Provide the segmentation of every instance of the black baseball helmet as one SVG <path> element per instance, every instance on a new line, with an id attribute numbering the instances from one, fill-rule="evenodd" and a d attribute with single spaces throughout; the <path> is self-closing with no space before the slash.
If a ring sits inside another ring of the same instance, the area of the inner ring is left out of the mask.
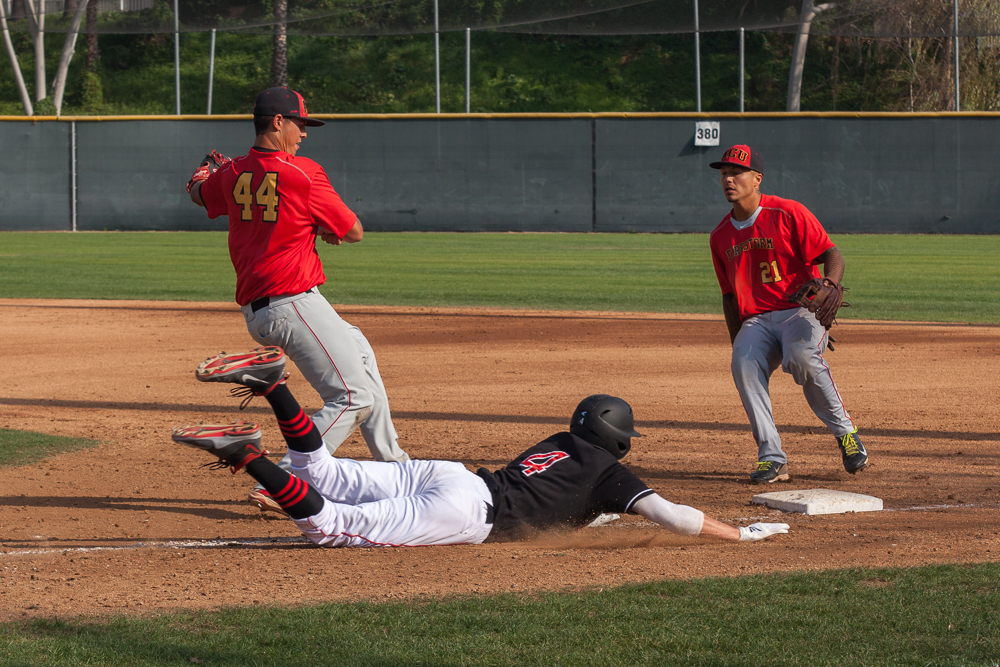
<path id="1" fill-rule="evenodd" d="M 634 430 L 634 416 L 630 405 L 623 399 L 604 394 L 590 396 L 581 401 L 572 415 L 570 425 L 570 433 L 592 444 L 609 452 L 618 459 L 622 459 L 630 450 L 632 437 L 641 437 L 641 434 Z"/>

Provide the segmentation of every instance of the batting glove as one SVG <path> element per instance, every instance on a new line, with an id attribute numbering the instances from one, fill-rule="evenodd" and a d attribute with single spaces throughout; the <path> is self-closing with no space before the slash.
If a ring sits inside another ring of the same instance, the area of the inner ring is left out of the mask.
<path id="1" fill-rule="evenodd" d="M 784 523 L 756 523 L 749 526 L 740 528 L 740 541 L 748 541 L 752 542 L 762 540 L 772 535 L 779 534 L 784 534 L 789 532 L 789 525 Z"/>

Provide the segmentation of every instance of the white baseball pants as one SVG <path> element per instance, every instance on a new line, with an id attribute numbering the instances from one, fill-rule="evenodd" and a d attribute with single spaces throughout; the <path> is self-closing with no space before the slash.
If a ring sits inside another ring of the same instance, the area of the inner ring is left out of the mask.
<path id="1" fill-rule="evenodd" d="M 260 345 L 279 345 L 323 400 L 325 405 L 312 418 L 331 453 L 335 452 L 346 439 L 359 427 L 374 459 L 381 461 L 404 461 L 410 458 L 398 445 L 398 436 L 392 423 L 387 395 L 371 345 L 360 330 L 342 319 L 315 287 L 312 292 L 282 297 L 272 297 L 269 304 L 254 312 L 249 304 L 241 307 L 249 333 Z M 289 463 L 287 455 L 278 465 L 288 470 Z"/>
<path id="2" fill-rule="evenodd" d="M 306 482 L 324 496 L 324 506 L 317 515 L 292 521 L 310 540 L 318 545 L 334 547 L 409 546 L 476 544 L 484 542 L 493 525 L 486 523 L 487 505 L 492 502 L 492 496 L 484 481 L 457 462 L 424 460 L 393 463 L 362 461 L 332 457 L 324 447 L 312 452 L 290 452 L 292 473 Z"/>

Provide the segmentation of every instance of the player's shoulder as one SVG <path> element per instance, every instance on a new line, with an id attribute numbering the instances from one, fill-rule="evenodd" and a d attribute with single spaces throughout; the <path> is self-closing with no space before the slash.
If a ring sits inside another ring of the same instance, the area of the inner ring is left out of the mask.
<path id="1" fill-rule="evenodd" d="M 560 452 L 564 453 L 571 458 L 580 459 L 579 451 L 585 452 L 589 449 L 601 451 L 571 433 L 563 431 L 549 436 L 526 450 L 519 459 L 529 456 L 543 453 Z"/>
<path id="2" fill-rule="evenodd" d="M 729 225 L 731 229 L 731 223 L 732 211 L 730 211 L 710 233 L 710 239 L 715 237 L 719 234 L 724 232 Z"/>
<path id="3" fill-rule="evenodd" d="M 309 175 L 315 174 L 323 171 L 323 167 L 317 162 L 307 157 L 301 156 L 286 156 L 285 161 L 290 165 L 300 170 Z"/>
<path id="4" fill-rule="evenodd" d="M 804 212 L 809 213 L 808 208 L 803 204 L 795 200 L 782 198 L 774 195 L 768 195 L 764 194 L 761 198 L 761 207 L 765 210 L 777 211 L 791 215 L 797 215 Z"/>

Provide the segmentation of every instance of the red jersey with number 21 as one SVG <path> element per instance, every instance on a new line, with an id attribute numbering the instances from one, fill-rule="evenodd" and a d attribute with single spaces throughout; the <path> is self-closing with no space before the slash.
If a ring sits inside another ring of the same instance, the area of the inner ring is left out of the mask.
<path id="1" fill-rule="evenodd" d="M 320 226 L 342 238 L 354 225 L 357 218 L 336 193 L 322 167 L 308 158 L 291 156 L 284 152 L 253 148 L 248 155 L 234 159 L 203 182 L 200 193 L 212 220 L 226 213 L 229 217 L 229 251 L 237 276 L 236 302 L 245 305 L 261 297 L 300 293 L 326 281 L 315 246 L 316 236 Z"/>
<path id="2" fill-rule="evenodd" d="M 800 307 L 786 299 L 802 283 L 821 276 L 819 267 L 810 263 L 834 245 L 815 216 L 801 203 L 766 194 L 761 197 L 761 211 L 753 224 L 740 231 L 733 226 L 731 211 L 710 235 L 710 244 L 715 271 L 723 294 L 735 293 L 739 318 L 743 320 L 761 313 Z"/>

